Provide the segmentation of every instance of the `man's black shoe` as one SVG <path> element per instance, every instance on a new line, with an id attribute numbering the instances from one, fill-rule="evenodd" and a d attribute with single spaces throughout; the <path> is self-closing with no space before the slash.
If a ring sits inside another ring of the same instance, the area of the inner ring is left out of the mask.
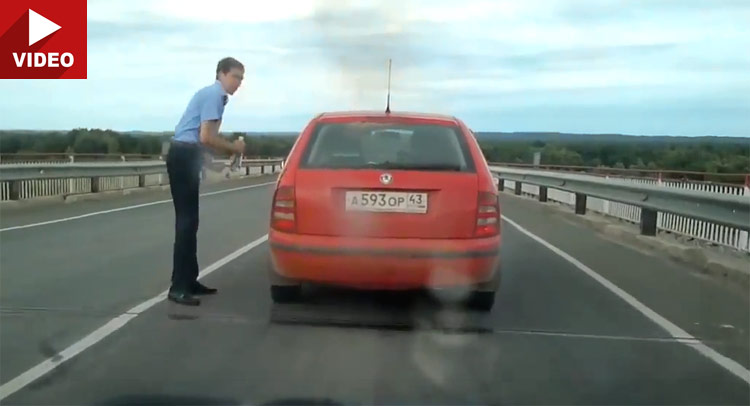
<path id="1" fill-rule="evenodd" d="M 168 300 L 179 304 L 191 306 L 200 306 L 200 300 L 194 297 L 190 294 L 177 292 L 168 292 Z"/>
<path id="2" fill-rule="evenodd" d="M 219 291 L 216 289 L 207 287 L 199 282 L 196 281 L 193 287 L 192 295 L 210 295 L 215 294 Z"/>

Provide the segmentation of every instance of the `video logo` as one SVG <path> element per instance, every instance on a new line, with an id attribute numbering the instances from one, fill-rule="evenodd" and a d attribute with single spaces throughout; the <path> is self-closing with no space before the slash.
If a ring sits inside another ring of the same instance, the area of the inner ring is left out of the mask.
<path id="1" fill-rule="evenodd" d="M 7 1 L 1 6 L 0 23 L 0 79 L 85 79 L 87 75 L 86 0 L 61 1 L 57 0 L 29 0 L 25 1 Z"/>

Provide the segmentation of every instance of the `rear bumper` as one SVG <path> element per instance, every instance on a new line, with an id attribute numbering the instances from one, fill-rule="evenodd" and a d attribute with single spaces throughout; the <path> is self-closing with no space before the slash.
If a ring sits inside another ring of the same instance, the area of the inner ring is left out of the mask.
<path id="1" fill-rule="evenodd" d="M 477 239 L 431 239 L 348 238 L 290 234 L 271 230 L 269 237 L 272 270 L 281 277 L 297 280 L 369 289 L 408 289 L 426 287 L 442 287 L 477 284 L 491 280 L 498 269 L 500 240 L 499 236 Z"/>

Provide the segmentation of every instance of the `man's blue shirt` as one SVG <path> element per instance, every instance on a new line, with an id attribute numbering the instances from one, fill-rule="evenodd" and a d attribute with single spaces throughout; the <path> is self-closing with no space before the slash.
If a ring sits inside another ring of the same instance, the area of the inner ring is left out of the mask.
<path id="1" fill-rule="evenodd" d="M 174 140 L 189 143 L 200 143 L 199 133 L 200 131 L 200 124 L 205 121 L 216 120 L 221 120 L 228 97 L 220 82 L 218 80 L 213 84 L 205 87 L 196 92 L 189 102 L 187 107 L 180 120 L 175 128 Z"/>

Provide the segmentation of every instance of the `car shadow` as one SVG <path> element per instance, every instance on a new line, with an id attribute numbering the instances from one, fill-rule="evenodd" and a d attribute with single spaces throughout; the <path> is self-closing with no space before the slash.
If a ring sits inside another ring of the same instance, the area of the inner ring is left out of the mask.
<path id="1" fill-rule="evenodd" d="M 112 397 L 99 402 L 94 403 L 94 405 L 111 406 L 154 405 L 190 405 L 213 406 L 229 406 L 253 404 L 256 403 L 242 402 L 228 398 L 224 398 L 201 396 L 156 394 L 130 394 Z M 344 404 L 328 398 L 281 398 L 272 400 L 259 404 L 265 406 L 297 405 L 300 406 L 340 406 Z"/>
<path id="2" fill-rule="evenodd" d="M 240 405 L 244 404 L 234 399 L 203 396 L 180 395 L 158 394 L 129 394 L 116 396 L 94 403 L 94 405 L 111 406 L 151 405 L 193 405 L 216 406 L 229 406 Z"/>
<path id="3" fill-rule="evenodd" d="M 346 289 L 324 286 L 304 286 L 302 301 L 295 303 L 273 304 L 270 311 L 270 320 L 271 324 L 321 326 L 348 328 L 364 328 L 388 330 L 437 330 L 460 333 L 491 333 L 491 314 L 471 310 L 456 296 L 437 295 L 425 290 L 405 291 L 370 291 Z"/>

